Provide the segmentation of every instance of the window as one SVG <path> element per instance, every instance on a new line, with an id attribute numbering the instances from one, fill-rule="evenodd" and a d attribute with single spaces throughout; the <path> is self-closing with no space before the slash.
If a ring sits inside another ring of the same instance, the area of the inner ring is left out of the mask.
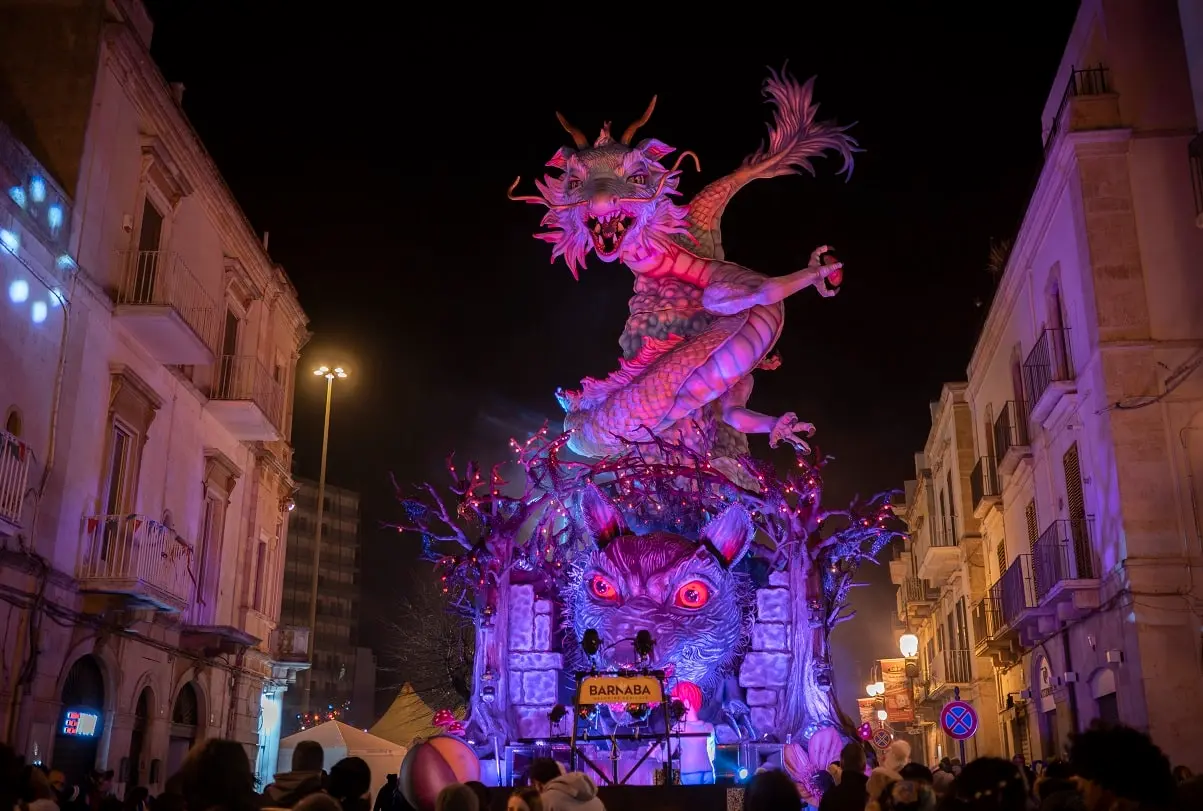
<path id="1" fill-rule="evenodd" d="M 263 612 L 264 608 L 266 588 L 266 571 L 268 544 L 260 540 L 256 545 L 254 593 L 252 606 L 256 611 Z"/>
<path id="2" fill-rule="evenodd" d="M 1007 556 L 1005 539 L 999 542 L 997 546 L 996 551 L 999 578 L 1001 578 L 1007 567 Z"/>
<path id="3" fill-rule="evenodd" d="M 228 504 L 241 472 L 234 462 L 216 449 L 206 449 L 204 475 L 201 485 L 205 494 L 200 523 L 197 529 L 193 574 L 196 586 L 196 598 L 188 619 L 189 624 L 208 625 L 216 622 L 216 607 L 221 588 L 221 562 L 224 545 L 223 541 Z"/>
<path id="4" fill-rule="evenodd" d="M 112 370 L 111 381 L 108 442 L 101 484 L 101 502 L 104 514 L 124 516 L 135 511 L 137 500 L 137 491 L 142 451 L 151 425 L 162 402 L 156 391 L 127 367 L 121 366 Z"/>
<path id="5" fill-rule="evenodd" d="M 20 413 L 16 407 L 11 407 L 5 420 L 5 431 L 15 437 L 20 437 L 22 430 L 22 421 Z"/>
<path id="6" fill-rule="evenodd" d="M 132 506 L 132 488 L 130 480 L 131 452 L 133 438 L 129 429 L 120 424 L 114 424 L 110 430 L 109 451 L 105 476 L 104 513 L 111 516 L 127 514 Z"/>
<path id="7" fill-rule="evenodd" d="M 1113 692 L 1109 694 L 1100 696 L 1096 700 L 1098 715 L 1098 719 L 1105 724 L 1113 726 L 1120 724 L 1121 720 L 1119 714 L 1117 697 L 1117 693 Z"/>

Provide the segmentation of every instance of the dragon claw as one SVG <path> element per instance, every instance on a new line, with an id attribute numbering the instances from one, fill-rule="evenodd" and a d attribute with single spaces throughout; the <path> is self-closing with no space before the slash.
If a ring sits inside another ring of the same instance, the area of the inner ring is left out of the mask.
<path id="1" fill-rule="evenodd" d="M 769 436 L 770 448 L 775 448 L 782 442 L 786 442 L 803 454 L 811 453 L 809 445 L 798 436 L 799 433 L 804 434 L 808 437 L 813 436 L 816 430 L 813 424 L 800 421 L 794 412 L 787 412 L 778 419 Z"/>

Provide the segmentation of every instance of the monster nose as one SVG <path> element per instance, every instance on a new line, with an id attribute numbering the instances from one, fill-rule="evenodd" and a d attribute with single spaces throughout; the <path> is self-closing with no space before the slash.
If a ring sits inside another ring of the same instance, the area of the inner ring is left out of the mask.
<path id="1" fill-rule="evenodd" d="M 591 209 L 598 212 L 603 212 L 608 211 L 618 206 L 619 198 L 617 194 L 607 190 L 601 190 L 592 197 L 591 204 Z"/>

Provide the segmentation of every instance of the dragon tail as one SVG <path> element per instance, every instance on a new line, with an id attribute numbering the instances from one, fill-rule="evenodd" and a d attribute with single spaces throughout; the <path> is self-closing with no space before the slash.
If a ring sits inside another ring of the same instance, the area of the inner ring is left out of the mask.
<path id="1" fill-rule="evenodd" d="M 773 120 L 768 126 L 769 140 L 743 162 L 739 174 L 750 173 L 755 177 L 770 177 L 803 172 L 814 175 L 811 159 L 832 151 L 844 161 L 839 173 L 850 177 L 853 166 L 853 154 L 861 151 L 855 138 L 846 133 L 853 125 L 840 126 L 833 121 L 816 121 L 819 105 L 813 101 L 814 77 L 800 85 L 783 67 L 780 73 L 771 69 L 762 89 L 767 101 L 775 107 Z"/>

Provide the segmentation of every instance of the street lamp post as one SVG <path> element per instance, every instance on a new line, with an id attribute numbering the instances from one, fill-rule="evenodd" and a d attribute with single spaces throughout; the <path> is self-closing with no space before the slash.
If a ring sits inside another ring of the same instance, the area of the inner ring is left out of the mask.
<path id="1" fill-rule="evenodd" d="M 314 649 L 316 641 L 317 600 L 319 585 L 319 570 L 324 510 L 324 495 L 326 478 L 327 458 L 333 384 L 335 379 L 345 379 L 348 373 L 341 367 L 330 368 L 324 365 L 313 370 L 313 375 L 326 378 L 326 393 L 321 456 L 317 501 L 317 509 L 313 555 L 313 568 L 309 609 L 309 628 L 310 638 L 309 651 L 310 667 L 307 674 L 302 706 L 302 717 L 307 716 L 311 709 Z"/>

